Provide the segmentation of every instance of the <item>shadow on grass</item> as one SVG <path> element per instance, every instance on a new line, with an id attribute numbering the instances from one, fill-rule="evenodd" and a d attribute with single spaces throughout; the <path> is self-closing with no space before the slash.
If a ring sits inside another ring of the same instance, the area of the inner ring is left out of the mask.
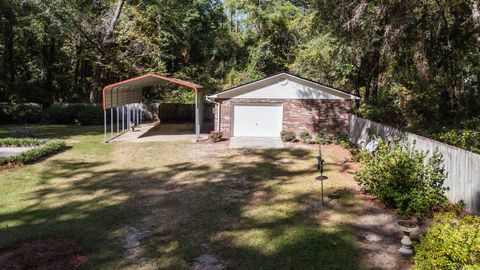
<path id="1" fill-rule="evenodd" d="M 0 222 L 9 225 L 8 238 L 0 240 L 3 244 L 24 238 L 39 238 L 52 235 L 69 237 L 80 242 L 91 255 L 90 268 L 101 268 L 114 263 L 118 268 L 137 265 L 138 258 L 123 259 L 122 240 L 130 227 L 140 228 L 146 236 L 140 239 L 144 251 L 141 255 L 160 269 L 189 269 L 193 261 L 200 255 L 212 254 L 232 269 L 360 269 L 360 251 L 349 237 L 349 230 L 347 226 L 332 228 L 323 225 L 321 221 L 313 219 L 301 208 L 305 196 L 311 195 L 307 190 L 302 194 L 284 194 L 281 188 L 292 184 L 292 177 L 299 176 L 311 177 L 312 169 L 300 169 L 281 163 L 282 158 L 299 159 L 310 158 L 310 152 L 299 149 L 279 149 L 275 150 L 239 151 L 236 155 L 217 158 L 216 164 L 206 163 L 180 162 L 158 168 L 143 167 L 135 169 L 111 168 L 108 162 L 78 162 L 74 160 L 51 160 L 51 169 L 38 177 L 48 186 L 29 194 L 21 199 L 35 202 L 28 207 L 0 214 Z M 65 185 L 47 185 L 53 178 L 65 179 Z"/>

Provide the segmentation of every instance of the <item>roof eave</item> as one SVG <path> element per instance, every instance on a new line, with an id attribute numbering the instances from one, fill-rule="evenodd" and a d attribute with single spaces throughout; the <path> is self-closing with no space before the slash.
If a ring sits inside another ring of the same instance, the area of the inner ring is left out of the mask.
<path id="1" fill-rule="evenodd" d="M 213 99 L 219 98 L 218 95 L 220 95 L 228 93 L 239 90 L 241 88 L 252 84 L 259 83 L 266 80 L 270 80 L 283 75 L 292 77 L 309 82 L 309 83 L 313 83 L 320 86 L 328 88 L 333 91 L 338 93 L 339 95 L 338 96 L 342 95 L 346 95 L 350 97 L 350 99 L 357 100 L 361 99 L 360 98 L 359 96 L 352 94 L 349 93 L 329 85 L 328 85 L 314 81 L 295 75 L 291 74 L 287 72 L 281 72 L 261 79 L 246 83 L 233 87 L 227 89 L 213 94 L 206 97 Z"/>
<path id="2" fill-rule="evenodd" d="M 314 81 L 295 75 L 285 72 L 281 72 L 261 79 L 246 83 L 215 93 L 211 95 L 210 95 L 206 97 L 210 99 L 215 99 L 222 98 L 218 96 L 224 94 L 239 90 L 241 88 L 252 84 L 259 83 L 263 81 L 273 79 L 276 77 L 283 75 L 294 77 L 298 79 L 302 80 L 319 85 L 320 86 L 328 88 L 338 93 L 338 96 L 342 95 L 346 95 L 350 98 L 348 99 L 356 100 L 360 100 L 360 97 L 358 96 L 344 91 L 328 85 Z"/>

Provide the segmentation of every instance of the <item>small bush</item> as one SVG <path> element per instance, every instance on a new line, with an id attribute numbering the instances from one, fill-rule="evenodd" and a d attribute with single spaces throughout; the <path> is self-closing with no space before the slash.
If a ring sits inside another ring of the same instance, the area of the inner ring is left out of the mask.
<path id="1" fill-rule="evenodd" d="M 325 145 L 329 143 L 330 142 L 327 133 L 323 132 L 319 132 L 317 135 L 316 139 L 316 143 L 318 144 Z"/>
<path id="2" fill-rule="evenodd" d="M 79 124 L 84 125 L 101 125 L 103 122 L 103 111 L 101 107 L 91 106 L 82 106 L 82 107 L 78 109 L 77 120 Z"/>
<path id="3" fill-rule="evenodd" d="M 282 141 L 287 142 L 292 142 L 296 140 L 296 136 L 294 132 L 293 131 L 283 130 L 280 135 L 282 140 Z"/>
<path id="4" fill-rule="evenodd" d="M 12 122 L 18 124 L 36 124 L 42 122 L 43 118 L 42 112 L 41 108 L 35 105 L 25 104 L 20 104 L 10 107 L 9 113 L 12 119 Z"/>
<path id="5" fill-rule="evenodd" d="M 352 161 L 357 162 L 365 162 L 372 158 L 372 153 L 368 152 L 370 151 L 363 150 L 359 148 L 354 148 L 357 150 L 352 151 L 351 149 L 352 155 Z"/>
<path id="6" fill-rule="evenodd" d="M 13 138 L 36 138 L 38 137 L 37 132 L 35 129 L 30 128 L 27 128 L 23 129 L 19 129 L 14 132 L 11 136 Z"/>
<path id="7" fill-rule="evenodd" d="M 480 217 L 476 216 L 468 215 L 462 218 L 457 217 L 455 213 L 450 212 L 435 215 L 434 221 L 430 226 L 427 234 L 421 237 L 419 244 L 416 247 L 416 254 L 413 258 L 414 264 L 414 269 L 420 270 L 427 269 L 480 269 Z"/>
<path id="8" fill-rule="evenodd" d="M 12 118 L 10 112 L 10 107 L 7 105 L 0 104 L 0 124 L 7 124 L 12 123 Z"/>
<path id="9" fill-rule="evenodd" d="M 425 164 L 426 154 L 418 151 L 408 144 L 403 145 L 396 142 L 391 150 L 383 140 L 379 140 L 378 148 L 372 155 L 370 159 L 365 160 L 362 169 L 357 172 L 356 179 L 360 184 L 364 188 L 376 196 L 384 203 L 388 206 L 397 208 L 401 214 L 410 215 L 414 214 L 421 218 L 432 213 L 433 210 L 444 207 L 449 203 L 444 194 L 447 189 L 443 185 L 446 175 L 442 166 L 442 157 L 438 152 L 434 152 Z"/>
<path id="10" fill-rule="evenodd" d="M 346 140 L 347 140 L 347 136 L 340 132 L 336 132 L 334 135 L 333 139 L 332 140 L 333 143 L 338 145 L 342 142 Z"/>
<path id="11" fill-rule="evenodd" d="M 348 137 L 344 134 L 340 132 L 336 132 L 332 140 L 332 141 L 334 144 L 342 146 L 343 148 L 350 149 L 354 146 L 352 144 L 348 139 Z"/>
<path id="12" fill-rule="evenodd" d="M 303 143 L 305 143 L 310 144 L 312 140 L 312 138 L 308 131 L 302 131 L 300 134 L 300 138 Z"/>
<path id="13" fill-rule="evenodd" d="M 47 123 L 52 124 L 75 124 L 78 112 L 85 106 L 70 106 L 68 107 L 53 107 L 47 108 L 44 112 L 44 118 Z"/>
<path id="14" fill-rule="evenodd" d="M 222 132 L 215 131 L 211 131 L 209 135 L 209 137 L 210 141 L 216 143 L 216 142 L 220 142 L 222 140 L 223 134 Z"/>
<path id="15" fill-rule="evenodd" d="M 35 146 L 35 147 L 16 156 L 13 156 L 0 158 L 0 165 L 4 165 L 9 163 L 16 164 L 25 164 L 33 162 L 43 157 L 48 156 L 61 151 L 66 148 L 66 143 L 61 140 L 37 140 L 28 138 L 20 139 L 10 138 L 0 139 L 0 144 L 6 146 Z"/>

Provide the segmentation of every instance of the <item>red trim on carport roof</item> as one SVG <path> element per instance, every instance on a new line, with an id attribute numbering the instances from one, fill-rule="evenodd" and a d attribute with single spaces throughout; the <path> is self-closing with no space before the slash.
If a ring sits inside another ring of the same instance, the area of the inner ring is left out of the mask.
<path id="1" fill-rule="evenodd" d="M 179 85 L 187 87 L 193 89 L 198 95 L 198 88 L 195 84 L 188 82 L 181 81 L 163 76 L 162 76 L 155 74 L 147 74 L 143 75 L 118 82 L 105 86 L 102 90 L 102 100 L 103 110 L 105 110 L 106 104 L 106 102 L 105 93 L 108 88 L 112 88 L 129 82 L 138 80 L 149 77 L 153 77 Z"/>

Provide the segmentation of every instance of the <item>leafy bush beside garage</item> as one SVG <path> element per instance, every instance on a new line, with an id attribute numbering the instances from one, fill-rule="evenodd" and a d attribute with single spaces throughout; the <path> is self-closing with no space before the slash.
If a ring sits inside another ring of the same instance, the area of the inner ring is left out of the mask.
<path id="1" fill-rule="evenodd" d="M 294 132 L 289 130 L 283 130 L 280 135 L 282 140 L 282 141 L 287 142 L 292 142 L 296 140 L 296 136 Z"/>
<path id="2" fill-rule="evenodd" d="M 0 157 L 0 165 L 13 164 L 26 164 L 31 163 L 40 159 L 41 158 L 57 153 L 67 148 L 66 144 L 63 140 L 53 139 L 44 139 L 22 138 L 2 138 L 0 141 L 0 145 L 3 147 L 34 147 L 18 155 L 14 156 L 4 157 Z"/>
<path id="3" fill-rule="evenodd" d="M 410 215 L 415 215 L 420 218 L 431 214 L 434 210 L 442 208 L 449 204 L 445 194 L 448 188 L 443 186 L 446 176 L 442 165 L 443 161 L 441 155 L 435 152 L 429 159 L 425 153 L 415 150 L 411 145 L 396 143 L 390 147 L 382 140 L 379 141 L 377 150 L 363 159 L 363 166 L 356 176 L 356 180 L 368 191 L 379 198 L 379 200 L 388 206 L 397 208 L 401 214 Z"/>

